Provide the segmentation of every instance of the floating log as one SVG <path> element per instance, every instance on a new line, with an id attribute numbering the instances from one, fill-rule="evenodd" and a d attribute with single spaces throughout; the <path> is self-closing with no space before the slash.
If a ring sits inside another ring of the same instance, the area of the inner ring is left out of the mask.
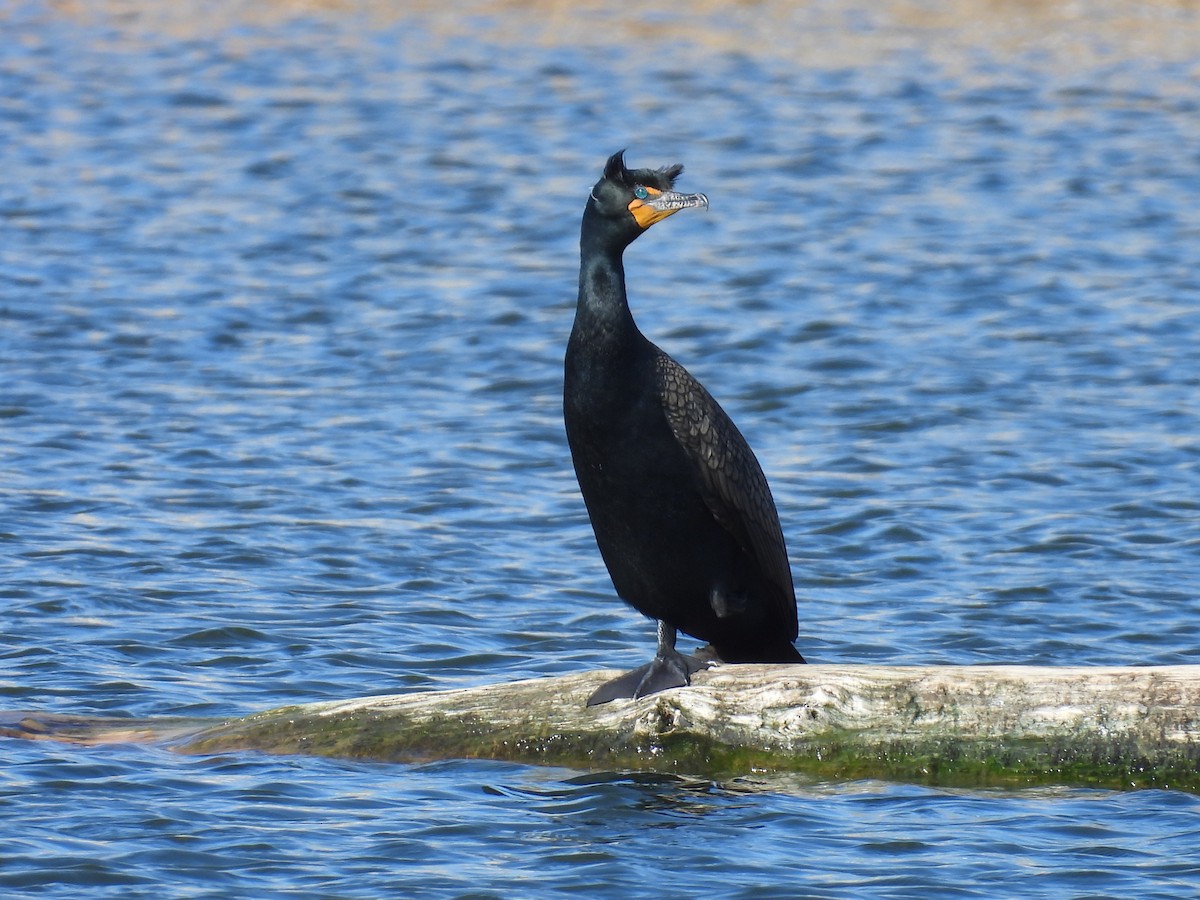
<path id="1" fill-rule="evenodd" d="M 213 753 L 246 750 L 391 761 L 418 761 L 448 758 L 487 759 L 591 769 L 654 770 L 721 779 L 758 772 L 796 772 L 827 779 L 876 778 L 954 785 L 1083 784 L 1124 788 L 1155 786 L 1200 791 L 1200 666 L 1081 668 L 1009 666 L 958 666 L 740 665 L 718 667 L 696 674 L 693 685 L 644 698 L 587 708 L 586 697 L 613 672 L 595 672 L 462 689 L 290 706 L 218 724 L 181 726 L 169 720 L 96 720 L 28 714 L 0 734 L 85 743 L 158 736 L 183 753 Z"/>

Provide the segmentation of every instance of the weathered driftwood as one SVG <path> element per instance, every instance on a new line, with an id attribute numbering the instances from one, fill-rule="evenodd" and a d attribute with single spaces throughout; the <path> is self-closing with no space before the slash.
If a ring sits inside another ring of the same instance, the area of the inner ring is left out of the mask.
<path id="1" fill-rule="evenodd" d="M 30 716 L 2 733 L 89 743 L 159 736 L 183 752 L 205 753 L 250 750 L 389 760 L 480 758 L 587 768 L 630 768 L 722 777 L 759 771 L 795 771 L 829 778 L 874 777 L 958 784 L 1075 783 L 1118 787 L 1167 786 L 1200 791 L 1200 666 L 1095 668 L 846 666 L 842 665 L 724 666 L 697 675 L 691 687 L 587 709 L 585 699 L 612 672 L 597 672 L 464 689 L 291 706 L 199 729 L 166 720 L 145 723 Z"/>

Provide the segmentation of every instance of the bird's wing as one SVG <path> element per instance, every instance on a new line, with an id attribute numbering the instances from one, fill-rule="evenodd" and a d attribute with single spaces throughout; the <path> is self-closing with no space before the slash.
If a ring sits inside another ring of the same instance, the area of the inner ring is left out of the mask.
<path id="1" fill-rule="evenodd" d="M 749 445 L 728 415 L 697 380 L 672 358 L 660 350 L 656 359 L 656 372 L 662 405 L 674 436 L 694 465 L 702 489 L 703 499 L 717 520 L 759 564 L 777 590 L 776 600 L 784 612 L 784 620 L 790 622 L 794 640 L 797 624 L 792 576 L 777 511 L 765 476 Z"/>

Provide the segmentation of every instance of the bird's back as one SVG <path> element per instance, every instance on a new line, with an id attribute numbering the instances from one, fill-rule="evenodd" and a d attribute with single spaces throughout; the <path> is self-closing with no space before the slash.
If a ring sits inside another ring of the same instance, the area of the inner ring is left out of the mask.
<path id="1" fill-rule="evenodd" d="M 757 593 L 752 602 L 763 607 L 762 615 L 784 633 L 788 643 L 797 637 L 798 625 L 792 575 L 777 511 L 765 474 L 747 441 L 729 416 L 698 380 L 666 353 L 659 351 L 656 360 L 658 389 L 664 415 L 679 446 L 697 474 L 699 495 L 714 519 L 735 542 L 748 561 Z"/>

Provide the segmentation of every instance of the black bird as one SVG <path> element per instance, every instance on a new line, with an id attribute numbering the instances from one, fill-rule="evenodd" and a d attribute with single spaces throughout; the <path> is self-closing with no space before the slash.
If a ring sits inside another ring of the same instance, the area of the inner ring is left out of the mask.
<path id="1" fill-rule="evenodd" d="M 623 697 L 638 697 L 686 683 L 704 663 L 675 651 L 677 629 L 706 642 L 723 662 L 805 662 L 792 643 L 798 634 L 795 594 L 783 536 L 767 481 L 751 449 L 728 415 L 687 370 L 643 336 L 628 307 L 623 264 L 624 249 L 653 224 L 682 209 L 709 206 L 705 194 L 681 194 L 671 190 L 683 166 L 628 170 L 622 151 L 609 158 L 600 181 L 593 188 L 582 218 L 578 305 L 565 357 L 564 412 L 567 435 L 579 484 L 600 550 L 619 597 L 658 623 L 658 648 L 654 661 L 600 687 L 587 702 L 592 705 Z"/>

